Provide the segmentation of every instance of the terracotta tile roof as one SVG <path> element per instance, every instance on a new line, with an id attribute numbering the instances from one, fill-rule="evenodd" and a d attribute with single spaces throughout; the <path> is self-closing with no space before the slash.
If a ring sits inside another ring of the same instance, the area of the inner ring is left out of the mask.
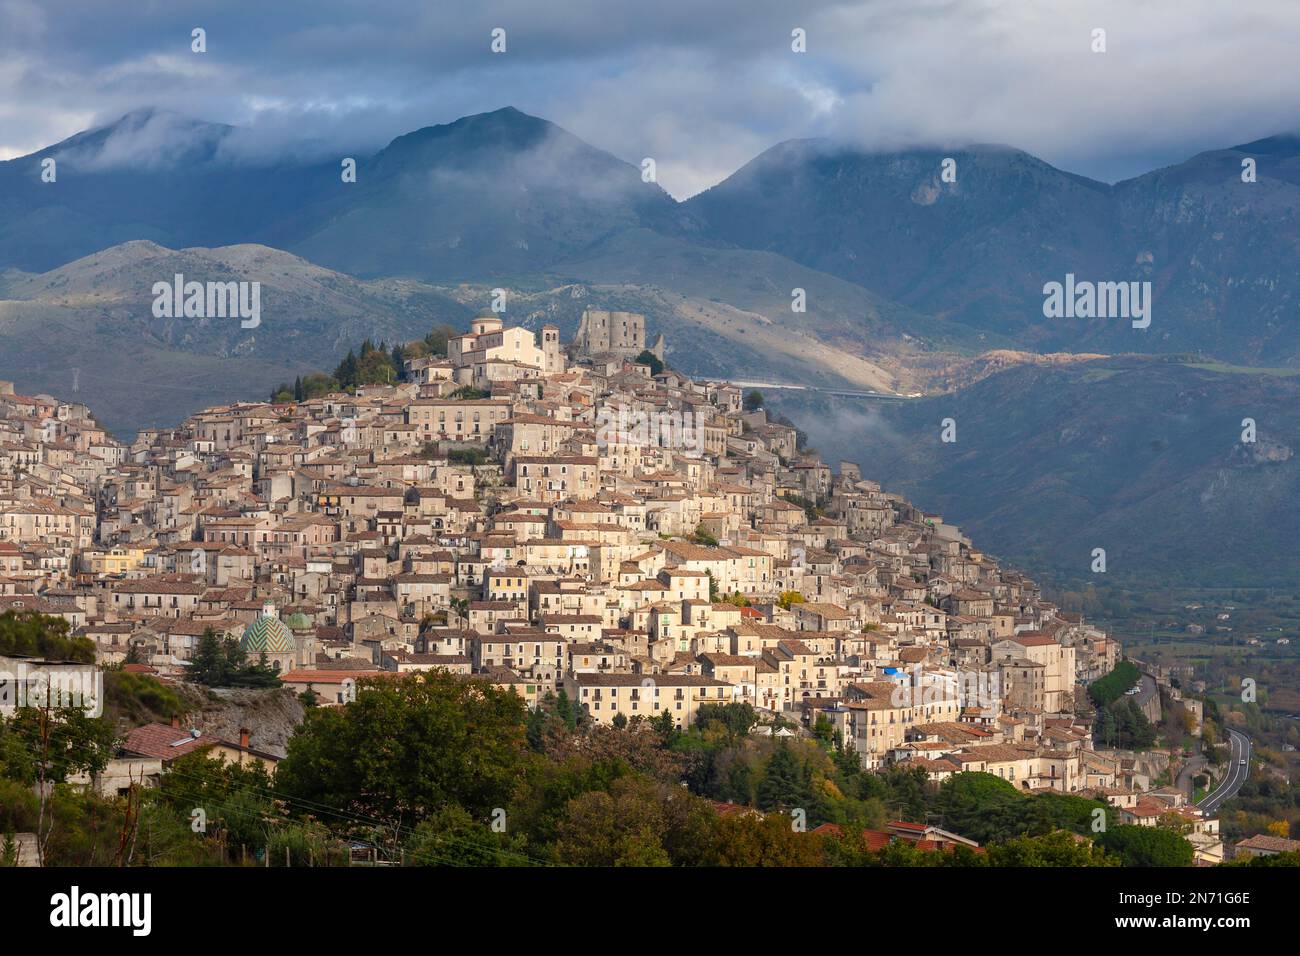
<path id="1" fill-rule="evenodd" d="M 194 736 L 191 732 L 162 723 L 151 723 L 128 732 L 123 743 L 123 749 L 134 754 L 171 760 L 200 748 L 213 745 L 219 742 L 215 737 Z"/>

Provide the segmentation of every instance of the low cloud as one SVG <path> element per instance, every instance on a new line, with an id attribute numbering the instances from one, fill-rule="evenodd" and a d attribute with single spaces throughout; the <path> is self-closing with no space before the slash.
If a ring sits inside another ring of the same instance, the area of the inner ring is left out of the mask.
<path id="1" fill-rule="evenodd" d="M 1070 171 L 1112 181 L 1213 148 L 1299 128 L 1300 5 L 1248 0 L 1228 5 L 1219 0 L 1092 0 L 869 0 L 852 5 L 820 0 L 796 6 L 777 0 L 722 0 L 714 4 L 669 0 L 650 5 L 620 0 L 599 5 L 492 0 L 458 9 L 390 0 L 245 5 L 202 0 L 178 8 L 66 0 L 56 24 L 31 0 L 0 0 L 0 156 L 16 156 L 147 105 L 239 128 L 221 147 L 229 156 L 256 157 L 283 151 L 373 150 L 400 133 L 509 104 L 547 118 L 631 163 L 655 157 L 661 185 L 680 199 L 712 184 L 770 144 L 794 137 L 831 136 L 873 148 L 997 141 L 1024 148 Z M 507 29 L 507 53 L 491 54 L 488 35 L 495 26 Z M 207 30 L 208 53 L 190 53 L 190 30 Z M 807 54 L 791 52 L 791 30 L 806 30 Z M 1094 29 L 1106 30 L 1106 53 L 1091 52 Z"/>

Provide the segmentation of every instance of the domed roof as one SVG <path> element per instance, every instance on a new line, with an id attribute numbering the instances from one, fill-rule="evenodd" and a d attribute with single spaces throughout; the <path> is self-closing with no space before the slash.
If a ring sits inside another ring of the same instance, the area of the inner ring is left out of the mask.
<path id="1" fill-rule="evenodd" d="M 313 626 L 309 618 L 301 612 L 297 612 L 284 619 L 284 624 L 293 631 L 304 630 L 310 630 Z"/>
<path id="2" fill-rule="evenodd" d="M 264 652 L 270 654 L 291 653 L 295 652 L 295 642 L 289 627 L 275 616 L 263 614 L 246 628 L 240 642 L 241 649 L 250 656 L 257 656 Z"/>

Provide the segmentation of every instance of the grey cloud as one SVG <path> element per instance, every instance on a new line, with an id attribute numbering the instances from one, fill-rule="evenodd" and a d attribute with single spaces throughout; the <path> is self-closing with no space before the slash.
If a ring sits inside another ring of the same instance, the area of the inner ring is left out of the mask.
<path id="1" fill-rule="evenodd" d="M 222 147 L 237 155 L 264 155 L 280 149 L 372 149 L 409 130 L 509 104 L 559 123 L 630 163 L 654 156 L 662 185 L 680 198 L 706 187 L 765 147 L 784 139 L 824 134 L 879 148 L 937 143 L 1004 142 L 1086 175 L 1112 180 L 1213 148 L 1299 128 L 1300 5 L 1223 0 L 1092 0 L 866 0 L 850 3 L 749 0 L 574 3 L 515 0 L 442 4 L 397 2 L 232 3 L 201 0 L 181 7 L 67 0 L 56 20 L 30 0 L 0 1 L 0 155 L 17 155 L 148 104 L 240 128 Z M 488 51 L 489 31 L 498 25 L 508 29 L 509 52 L 498 57 Z M 189 31 L 196 25 L 208 30 L 209 54 L 189 53 Z M 808 31 L 808 54 L 791 53 L 789 31 L 797 25 Z M 1106 54 L 1088 50 L 1093 27 L 1108 30 Z"/>

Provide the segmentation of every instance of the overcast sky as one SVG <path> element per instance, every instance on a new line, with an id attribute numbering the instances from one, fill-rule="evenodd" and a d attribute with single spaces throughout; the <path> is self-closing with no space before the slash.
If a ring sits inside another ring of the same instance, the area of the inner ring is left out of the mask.
<path id="1" fill-rule="evenodd" d="M 0 0 L 0 158 L 19 156 L 143 106 L 154 106 L 243 127 L 267 149 L 304 138 L 344 148 L 377 147 L 405 131 L 508 105 L 553 121 L 631 163 L 654 156 L 660 184 L 681 199 L 713 184 L 770 145 L 794 137 L 833 136 L 875 147 L 1000 142 L 1025 149 L 1063 168 L 1113 182 L 1198 152 L 1300 128 L 1300 3 L 1293 0 L 861 0 L 851 3 L 786 0 L 478 0 L 467 2 L 372 0 L 197 0 Z M 191 53 L 191 29 L 206 29 L 208 53 Z M 506 29 L 507 52 L 490 52 L 490 32 Z M 807 53 L 791 52 L 791 30 L 806 30 Z M 1092 53 L 1093 29 L 1106 29 L 1106 53 Z"/>

